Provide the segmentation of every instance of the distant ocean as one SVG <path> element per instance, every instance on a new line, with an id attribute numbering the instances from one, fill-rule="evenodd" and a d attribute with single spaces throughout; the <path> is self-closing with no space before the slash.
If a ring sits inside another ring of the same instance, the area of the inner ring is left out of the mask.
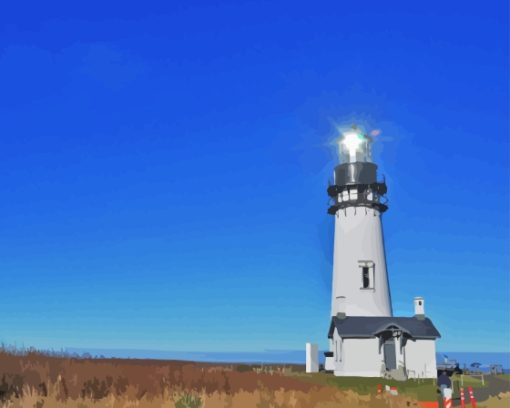
<path id="1" fill-rule="evenodd" d="M 126 349 L 122 350 L 106 349 L 87 349 L 69 348 L 64 351 L 70 354 L 76 354 L 81 355 L 88 354 L 94 357 L 132 358 L 155 359 L 186 360 L 191 361 L 210 362 L 268 364 L 304 364 L 305 358 L 305 350 L 269 350 L 257 352 L 195 352 L 142 350 Z M 510 372 L 510 352 L 438 352 L 436 356 L 438 362 L 442 362 L 446 356 L 451 360 L 456 360 L 462 369 L 465 365 L 468 369 L 472 363 L 480 363 L 482 369 L 488 369 L 489 365 L 494 364 L 501 364 L 505 370 Z M 320 356 L 323 362 L 323 354 L 321 351 Z"/>

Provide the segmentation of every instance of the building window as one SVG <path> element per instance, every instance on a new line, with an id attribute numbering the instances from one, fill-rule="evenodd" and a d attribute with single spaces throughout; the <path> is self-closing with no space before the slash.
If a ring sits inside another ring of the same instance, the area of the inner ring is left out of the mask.
<path id="1" fill-rule="evenodd" d="M 342 354 L 341 356 L 342 350 L 342 342 L 340 338 L 339 340 L 335 340 L 335 360 L 338 362 L 342 361 Z"/>
<path id="2" fill-rule="evenodd" d="M 374 262 L 370 261 L 359 261 L 359 265 L 361 272 L 361 289 L 375 289 L 375 266 Z"/>

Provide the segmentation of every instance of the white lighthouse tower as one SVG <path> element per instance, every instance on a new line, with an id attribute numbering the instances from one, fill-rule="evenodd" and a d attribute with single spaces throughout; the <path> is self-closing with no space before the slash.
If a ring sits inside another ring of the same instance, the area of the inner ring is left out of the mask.
<path id="1" fill-rule="evenodd" d="M 371 161 L 371 138 L 355 128 L 343 134 L 339 144 L 341 164 L 334 169 L 334 184 L 328 188 L 328 193 L 333 200 L 333 204 L 329 209 L 329 213 L 335 216 L 334 254 L 333 265 L 332 307 L 331 316 L 342 313 L 350 316 L 392 316 L 391 299 L 387 273 L 381 215 L 387 210 L 384 196 L 387 190 L 385 182 L 377 180 L 377 165 Z"/>
<path id="2" fill-rule="evenodd" d="M 417 296 L 414 301 L 415 308 L 413 317 L 397 317 L 393 316 L 386 264 L 381 216 L 387 209 L 385 196 L 387 189 L 385 182 L 377 180 L 377 166 L 371 161 L 371 149 L 372 139 L 357 128 L 353 128 L 342 135 L 339 143 L 340 153 L 340 164 L 334 168 L 334 183 L 327 189 L 333 203 L 328 211 L 335 219 L 333 275 L 331 317 L 328 334 L 329 351 L 325 353 L 325 369 L 339 376 L 385 377 L 403 380 L 410 378 L 436 378 L 435 341 L 440 335 L 430 319 L 425 316 L 424 299 Z"/>

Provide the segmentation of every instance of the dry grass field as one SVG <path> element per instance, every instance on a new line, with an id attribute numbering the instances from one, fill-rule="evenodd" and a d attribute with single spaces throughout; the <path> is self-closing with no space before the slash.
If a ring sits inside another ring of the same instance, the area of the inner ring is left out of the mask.
<path id="1" fill-rule="evenodd" d="M 313 407 L 323 408 L 332 407 L 412 407 L 417 405 L 413 398 L 405 397 L 378 396 L 374 393 L 363 395 L 348 389 L 341 389 L 332 385 L 305 381 L 300 374 L 301 368 L 297 366 L 275 366 L 271 367 L 150 360 L 80 358 L 52 355 L 31 351 L 22 353 L 4 350 L 0 350 L 0 407 L 10 408 L 27 407 L 34 408 L 67 407 L 86 408 L 127 407 L 208 408 L 225 407 L 256 408 Z"/>

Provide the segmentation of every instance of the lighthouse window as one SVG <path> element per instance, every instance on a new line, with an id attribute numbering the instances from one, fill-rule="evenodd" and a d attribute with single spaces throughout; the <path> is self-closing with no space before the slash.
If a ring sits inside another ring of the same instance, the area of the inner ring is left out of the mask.
<path id="1" fill-rule="evenodd" d="M 375 266 L 373 262 L 369 261 L 361 261 L 360 260 L 359 265 L 361 269 L 361 289 L 374 289 L 374 272 Z"/>
<path id="2" fill-rule="evenodd" d="M 362 272 L 363 288 L 369 288 L 370 283 L 369 274 L 369 268 L 367 267 L 362 267 Z"/>

